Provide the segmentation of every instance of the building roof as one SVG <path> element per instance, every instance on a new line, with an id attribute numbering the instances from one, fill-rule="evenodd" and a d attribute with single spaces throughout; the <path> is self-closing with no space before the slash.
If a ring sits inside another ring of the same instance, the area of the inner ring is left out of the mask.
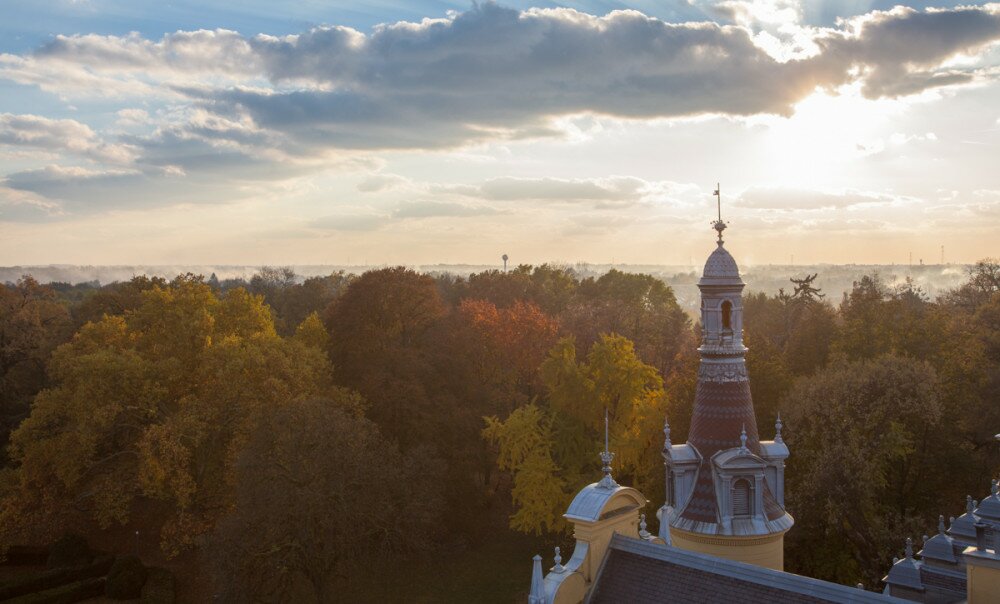
<path id="1" fill-rule="evenodd" d="M 997 480 L 993 480 L 991 486 L 991 494 L 980 502 L 974 513 L 979 518 L 994 524 L 1000 522 L 1000 491 L 1000 487 Z"/>
<path id="2" fill-rule="evenodd" d="M 736 262 L 730 253 L 725 249 L 721 240 L 717 244 L 717 248 L 709 256 L 704 267 L 702 278 L 698 285 L 743 285 Z"/>
<path id="3" fill-rule="evenodd" d="M 716 524 L 720 519 L 711 465 L 711 457 L 720 451 L 741 447 L 740 435 L 744 428 L 747 434 L 747 447 L 753 454 L 762 454 L 754 413 L 749 381 L 745 379 L 734 381 L 718 381 L 699 378 L 696 389 L 696 397 L 688 442 L 695 447 L 703 458 L 692 494 L 679 516 L 694 528 L 694 523 L 703 523 L 699 532 L 707 532 L 704 525 Z M 766 484 L 763 492 L 765 517 L 770 521 L 775 521 L 783 517 L 785 513 Z M 737 362 L 744 362 L 741 357 Z"/>
<path id="4" fill-rule="evenodd" d="M 938 533 L 924 542 L 923 549 L 919 552 L 920 558 L 925 559 L 936 560 L 952 564 L 957 564 L 958 559 L 955 553 L 954 539 L 947 535 L 945 529 L 943 516 L 939 517 Z"/>
<path id="5" fill-rule="evenodd" d="M 638 491 L 630 487 L 619 486 L 612 488 L 607 488 L 598 483 L 593 483 L 581 489 L 572 501 L 564 516 L 570 520 L 580 520 L 590 522 L 595 522 L 601 518 L 603 514 L 610 513 L 605 508 L 610 500 L 619 495 L 628 495 L 633 507 L 645 505 L 646 501 Z"/>
<path id="6" fill-rule="evenodd" d="M 904 602 L 898 599 L 881 594 L 681 549 L 626 537 L 616 534 L 612 539 L 587 601 L 591 604 L 627 603 L 634 604 L 670 602 L 700 604 L 707 602 L 781 602 L 786 603 L 857 602 Z"/>

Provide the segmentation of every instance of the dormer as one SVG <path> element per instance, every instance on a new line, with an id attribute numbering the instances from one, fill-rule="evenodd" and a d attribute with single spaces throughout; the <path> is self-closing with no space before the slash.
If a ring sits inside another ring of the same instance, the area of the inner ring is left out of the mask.
<path id="1" fill-rule="evenodd" d="M 744 446 L 719 451 L 711 459 L 714 472 L 717 504 L 720 523 L 723 533 L 741 535 L 768 533 L 767 520 L 764 509 L 764 498 L 766 461 Z"/>

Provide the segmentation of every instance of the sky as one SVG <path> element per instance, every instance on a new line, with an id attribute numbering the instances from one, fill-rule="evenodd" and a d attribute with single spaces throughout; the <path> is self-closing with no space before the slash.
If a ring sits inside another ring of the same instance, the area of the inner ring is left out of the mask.
<path id="1" fill-rule="evenodd" d="M 856 0 L 725 0 L 530 2 L 463 2 L 427 1 L 323 2 L 87 0 L 5 0 L 0 6 L 0 264 L 498 264 L 505 252 L 514 263 L 700 264 L 713 247 L 718 182 L 728 247 L 743 264 L 908 263 L 971 262 L 1000 253 L 1000 4 L 910 4 Z"/>

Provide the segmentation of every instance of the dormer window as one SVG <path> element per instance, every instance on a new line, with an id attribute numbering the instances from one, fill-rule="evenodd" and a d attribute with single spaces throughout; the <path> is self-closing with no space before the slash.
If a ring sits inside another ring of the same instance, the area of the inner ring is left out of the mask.
<path id="1" fill-rule="evenodd" d="M 748 517 L 752 515 L 752 490 L 750 481 L 744 478 L 740 478 L 733 483 L 732 492 L 733 517 Z"/>
<path id="2" fill-rule="evenodd" d="M 731 321 L 732 303 L 727 300 L 722 303 L 721 307 L 722 317 L 722 326 L 724 330 L 731 330 L 732 328 Z"/>

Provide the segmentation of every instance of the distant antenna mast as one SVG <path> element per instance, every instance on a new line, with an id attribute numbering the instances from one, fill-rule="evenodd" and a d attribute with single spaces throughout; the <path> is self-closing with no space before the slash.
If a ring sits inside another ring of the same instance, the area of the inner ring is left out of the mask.
<path id="1" fill-rule="evenodd" d="M 506 253 L 502 255 L 502 259 L 504 264 L 504 268 L 503 269 L 506 274 L 507 270 L 507 263 L 509 258 L 507 254 Z"/>
<path id="2" fill-rule="evenodd" d="M 723 241 L 722 236 L 722 232 L 726 227 L 726 223 L 721 220 L 721 188 L 718 182 L 716 188 L 713 194 L 717 197 L 717 220 L 713 224 L 713 228 L 718 232 L 718 243 L 721 245 Z"/>

